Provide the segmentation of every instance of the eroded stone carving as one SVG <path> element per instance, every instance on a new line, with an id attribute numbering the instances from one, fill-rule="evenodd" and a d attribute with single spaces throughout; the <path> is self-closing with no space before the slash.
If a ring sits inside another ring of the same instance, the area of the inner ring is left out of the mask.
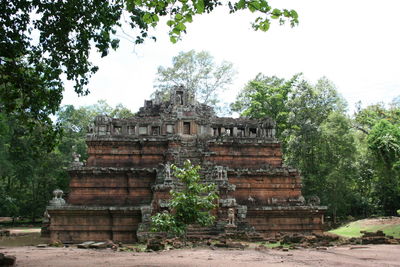
<path id="1" fill-rule="evenodd" d="M 172 182 L 171 171 L 171 166 L 169 162 L 168 161 L 165 165 L 164 163 L 164 172 L 165 176 L 164 181 L 166 183 L 170 183 Z"/>
<path id="2" fill-rule="evenodd" d="M 219 204 L 220 202 L 221 207 L 235 207 L 237 205 L 236 200 L 235 198 L 228 198 L 226 199 L 219 199 Z"/>
<path id="3" fill-rule="evenodd" d="M 320 198 L 317 196 L 311 196 L 310 198 L 309 196 L 308 203 L 311 206 L 316 206 L 320 205 Z"/>
<path id="4" fill-rule="evenodd" d="M 233 208 L 229 208 L 228 211 L 228 225 L 226 226 L 236 226 L 235 223 L 235 209 Z"/>
<path id="5" fill-rule="evenodd" d="M 304 197 L 303 196 L 299 196 L 298 199 L 298 201 L 300 205 L 304 205 L 305 203 L 306 202 Z"/>
<path id="6" fill-rule="evenodd" d="M 227 180 L 227 172 L 224 168 L 223 166 L 215 166 L 216 176 L 216 180 Z"/>
<path id="7" fill-rule="evenodd" d="M 256 199 L 251 196 L 249 196 L 247 200 L 249 204 L 250 205 L 254 205 L 256 203 Z"/>
<path id="8" fill-rule="evenodd" d="M 151 220 L 151 214 L 152 210 L 150 206 L 143 206 L 142 208 L 141 206 L 142 222 L 143 223 L 149 223 Z"/>
<path id="9" fill-rule="evenodd" d="M 50 206 L 62 206 L 66 204 L 66 201 L 62 198 L 63 194 L 63 191 L 59 189 L 55 189 L 53 192 L 53 196 L 54 196 L 52 200 L 50 200 Z"/>
<path id="10" fill-rule="evenodd" d="M 247 214 L 247 206 L 245 205 L 238 205 L 237 208 L 237 216 L 239 220 L 244 220 L 246 218 Z"/>
<path id="11" fill-rule="evenodd" d="M 81 155 L 77 153 L 74 151 L 73 150 L 72 156 L 73 160 L 71 164 L 71 167 L 80 167 L 84 165 L 82 161 L 81 163 L 80 160 Z M 75 148 L 72 149 L 75 150 Z"/>

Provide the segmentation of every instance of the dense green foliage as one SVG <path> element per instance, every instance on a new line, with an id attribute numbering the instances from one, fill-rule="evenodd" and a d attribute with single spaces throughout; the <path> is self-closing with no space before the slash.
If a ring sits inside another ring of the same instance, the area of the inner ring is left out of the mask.
<path id="1" fill-rule="evenodd" d="M 47 127 L 52 127 L 47 124 L 36 121 L 37 125 L 32 128 L 20 123 L 11 116 L 7 117 L 0 113 L 0 216 L 25 217 L 34 220 L 42 215 L 54 189 L 59 188 L 68 191 L 69 176 L 66 171 L 72 161 L 72 153 L 75 152 L 81 155 L 83 160 L 87 160 L 87 149 L 85 141 L 88 125 L 93 121 L 95 116 L 102 114 L 118 117 L 129 117 L 133 115 L 129 110 L 121 105 L 112 108 L 102 100 L 99 103 L 91 106 L 83 107 L 77 109 L 71 105 L 62 107 L 57 114 L 57 122 L 63 134 L 57 137 L 57 143 L 53 149 L 49 151 L 46 142 L 43 138 L 48 132 Z"/>
<path id="2" fill-rule="evenodd" d="M 365 216 L 373 214 L 394 215 L 399 206 L 400 190 L 399 154 L 400 142 L 400 105 L 394 104 L 388 108 L 382 105 L 370 106 L 357 111 L 351 119 L 346 113 L 346 103 L 338 94 L 333 83 L 325 78 L 320 79 L 314 86 L 297 74 L 290 80 L 281 79 L 276 77 L 269 77 L 259 74 L 256 78 L 248 83 L 238 96 L 236 102 L 232 104 L 232 109 L 239 112 L 243 116 L 258 118 L 269 116 L 277 121 L 277 136 L 282 141 L 285 163 L 301 170 L 304 185 L 303 194 L 307 197 L 315 195 L 319 196 L 323 204 L 329 207 L 328 213 L 334 217 L 350 215 L 357 216 Z"/>
<path id="3" fill-rule="evenodd" d="M 159 66 L 158 68 L 155 86 L 158 90 L 153 94 L 159 94 L 161 98 L 168 99 L 171 91 L 174 87 L 183 85 L 185 88 L 193 92 L 199 102 L 215 107 L 219 102 L 219 93 L 227 88 L 225 87 L 232 83 L 235 74 L 232 63 L 224 61 L 218 65 L 214 62 L 214 58 L 206 51 L 197 52 L 192 50 L 187 52 L 181 52 L 172 59 L 172 67 L 167 67 Z"/>
<path id="4" fill-rule="evenodd" d="M 171 233 L 177 236 L 181 236 L 185 234 L 188 225 L 195 224 L 202 226 L 206 226 L 212 224 L 216 218 L 210 214 L 210 211 L 216 207 L 215 203 L 218 197 L 216 193 L 216 187 L 214 184 L 202 183 L 199 173 L 200 166 L 193 166 L 189 160 L 187 160 L 182 168 L 172 165 L 173 175 L 178 181 L 182 183 L 183 188 L 178 190 L 171 190 L 171 198 L 169 202 L 169 208 L 170 212 L 162 212 L 152 216 L 152 230 L 158 232 L 164 232 Z"/>
<path id="5" fill-rule="evenodd" d="M 381 104 L 374 105 L 358 111 L 355 118 L 355 122 L 357 126 L 361 131 L 365 147 L 361 154 L 364 163 L 367 168 L 364 173 L 365 177 L 363 181 L 368 180 L 372 185 L 369 189 L 369 198 L 375 200 L 368 203 L 376 206 L 388 215 L 396 215 L 396 210 L 399 209 L 400 197 L 400 107 L 399 103 L 393 102 L 389 108 L 386 108 Z"/>
<path id="6" fill-rule="evenodd" d="M 298 75 L 294 76 L 291 80 L 287 81 L 285 79 L 281 79 L 275 76 L 271 77 L 268 77 L 261 74 L 258 74 L 255 79 L 250 81 L 240 93 L 237 97 L 237 99 L 231 106 L 232 111 L 240 112 L 242 116 L 258 119 L 266 117 L 274 118 L 277 124 L 278 131 L 277 135 L 279 138 L 283 130 L 287 128 L 287 123 L 289 111 L 286 104 L 293 85 L 296 82 Z"/>

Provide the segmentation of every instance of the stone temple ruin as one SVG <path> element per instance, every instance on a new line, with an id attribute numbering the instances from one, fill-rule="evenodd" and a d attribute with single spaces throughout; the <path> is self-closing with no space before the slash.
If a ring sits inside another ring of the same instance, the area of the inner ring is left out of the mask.
<path id="1" fill-rule="evenodd" d="M 70 190 L 65 204 L 58 201 L 46 208 L 50 219 L 48 230 L 52 239 L 65 242 L 96 241 L 110 240 L 125 242 L 133 242 L 145 238 L 148 233 L 150 216 L 158 212 L 168 209 L 169 190 L 180 186 L 171 173 L 170 164 L 182 166 L 184 161 L 188 159 L 194 164 L 202 165 L 201 174 L 205 181 L 217 184 L 220 197 L 218 207 L 214 212 L 217 218 L 213 226 L 205 228 L 191 227 L 189 234 L 207 236 L 216 235 L 230 231 L 253 233 L 263 237 L 270 237 L 282 232 L 321 232 L 323 228 L 323 218 L 326 207 L 319 206 L 319 201 L 306 204 L 301 192 L 301 178 L 297 170 L 282 165 L 282 156 L 280 144 L 275 137 L 275 122 L 268 118 L 261 120 L 239 119 L 217 117 L 211 107 L 196 102 L 193 94 L 181 87 L 177 87 L 171 95 L 169 102 L 158 99 L 147 101 L 135 116 L 129 119 L 115 119 L 105 116 L 98 116 L 90 127 L 87 139 L 89 157 L 85 166 L 79 160 L 79 155 L 76 155 L 70 170 Z"/>

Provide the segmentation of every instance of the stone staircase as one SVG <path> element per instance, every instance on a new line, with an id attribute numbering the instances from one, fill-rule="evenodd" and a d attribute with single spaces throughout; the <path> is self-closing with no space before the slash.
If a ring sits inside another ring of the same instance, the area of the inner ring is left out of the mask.
<path id="1" fill-rule="evenodd" d="M 180 146 L 170 149 L 169 152 L 175 160 L 175 164 L 179 166 L 183 166 L 183 165 L 186 160 L 190 160 L 193 165 L 201 165 L 203 160 L 202 146 L 199 146 L 197 139 L 191 138 L 186 138 L 181 141 Z"/>

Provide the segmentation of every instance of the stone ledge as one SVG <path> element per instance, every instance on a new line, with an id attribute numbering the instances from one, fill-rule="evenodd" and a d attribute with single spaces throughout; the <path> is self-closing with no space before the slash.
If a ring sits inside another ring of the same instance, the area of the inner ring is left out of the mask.
<path id="1" fill-rule="evenodd" d="M 290 211 L 309 211 L 307 210 L 315 211 L 319 211 L 319 210 L 323 211 L 327 210 L 328 207 L 326 206 L 306 206 L 302 205 L 304 206 L 267 206 L 253 207 L 249 207 L 248 210 L 267 211 L 283 211 L 281 210 Z"/>
<path id="2" fill-rule="evenodd" d="M 65 205 L 63 206 L 47 206 L 47 210 L 52 211 L 141 211 L 142 206 L 143 207 L 147 207 L 149 205 L 131 206 L 125 206 L 127 207 L 121 206 L 87 206 L 69 205 Z"/>
<path id="3" fill-rule="evenodd" d="M 125 173 L 127 172 L 136 173 L 140 172 L 153 173 L 157 171 L 157 168 L 142 168 L 122 167 L 91 167 L 84 166 L 80 167 L 74 167 L 69 169 L 70 172 L 79 171 L 79 173 L 109 173 L 114 172 L 116 173 L 121 172 Z"/>

